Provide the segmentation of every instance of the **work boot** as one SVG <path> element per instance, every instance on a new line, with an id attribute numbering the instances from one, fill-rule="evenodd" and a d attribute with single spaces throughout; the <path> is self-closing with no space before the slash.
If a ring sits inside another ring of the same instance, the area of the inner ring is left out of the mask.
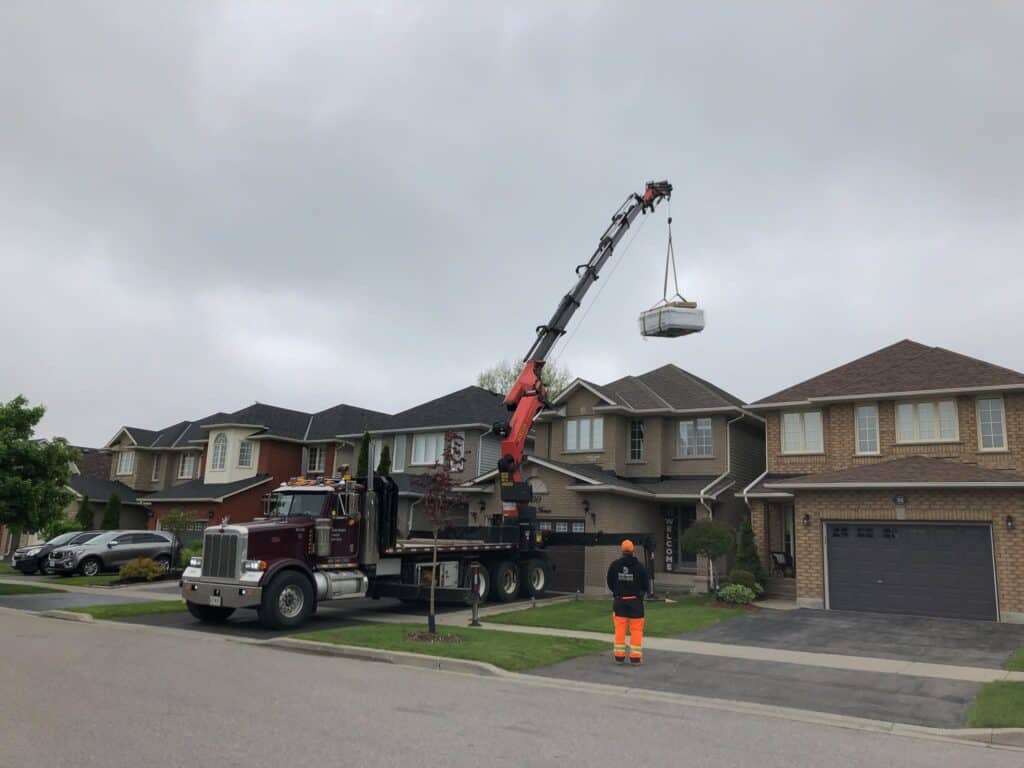
<path id="1" fill-rule="evenodd" d="M 621 657 L 615 656 L 614 659 L 616 663 L 621 665 L 625 663 L 625 657 Z"/>
<path id="2" fill-rule="evenodd" d="M 635 658 L 631 657 L 630 660 L 630 664 L 635 666 L 639 666 L 643 664 L 643 659 L 641 658 Z"/>

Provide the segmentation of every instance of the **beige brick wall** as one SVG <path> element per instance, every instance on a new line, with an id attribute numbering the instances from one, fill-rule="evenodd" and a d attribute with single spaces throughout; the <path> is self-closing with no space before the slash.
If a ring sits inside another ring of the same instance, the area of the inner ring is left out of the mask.
<path id="1" fill-rule="evenodd" d="M 802 491 L 796 500 L 796 580 L 797 598 L 806 601 L 824 601 L 823 522 L 849 520 L 891 520 L 946 522 L 962 521 L 992 523 L 995 550 L 996 572 L 1000 612 L 1024 615 L 1024 530 L 1006 528 L 1006 516 L 1011 515 L 1018 521 L 1024 521 L 1024 493 L 1010 490 L 962 491 L 916 490 L 907 493 L 907 506 L 900 508 L 895 506 L 889 491 Z M 764 541 L 763 514 L 754 516 L 755 533 L 760 543 Z M 802 525 L 803 514 L 811 516 L 809 526 Z"/>
<path id="2" fill-rule="evenodd" d="M 1007 450 L 1000 452 L 979 451 L 979 435 L 977 417 L 977 396 L 956 397 L 959 426 L 959 439 L 956 443 L 896 444 L 895 407 L 898 401 L 886 400 L 878 402 L 880 456 L 856 456 L 854 415 L 855 403 L 845 403 L 822 406 L 824 442 L 824 453 L 817 455 L 784 455 L 781 449 L 781 411 L 765 413 L 769 472 L 775 473 L 812 473 L 838 470 L 908 456 L 920 455 L 953 459 L 986 467 L 1024 471 L 1024 467 L 1019 458 L 1024 450 L 1024 393 L 1010 393 L 1003 396 L 1007 436 Z"/>

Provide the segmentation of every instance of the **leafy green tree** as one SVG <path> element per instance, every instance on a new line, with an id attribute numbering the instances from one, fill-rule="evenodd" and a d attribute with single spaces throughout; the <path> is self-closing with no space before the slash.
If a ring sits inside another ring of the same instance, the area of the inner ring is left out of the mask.
<path id="1" fill-rule="evenodd" d="M 480 373 L 477 377 L 477 385 L 491 391 L 503 394 L 508 392 L 512 385 L 516 380 L 522 368 L 521 364 L 513 364 L 506 359 Z M 548 391 L 548 398 L 553 399 L 574 379 L 568 369 L 549 361 L 542 370 L 541 379 Z"/>
<path id="2" fill-rule="evenodd" d="M 757 583 L 764 585 L 766 581 L 765 571 L 758 554 L 752 526 L 749 520 L 743 520 L 737 532 L 737 543 L 735 568 L 746 571 L 752 574 Z"/>
<path id="3" fill-rule="evenodd" d="M 171 533 L 175 538 L 175 547 L 184 546 L 183 536 L 191 530 L 195 522 L 195 518 L 193 514 L 184 510 L 177 509 L 166 512 L 160 516 L 160 526 L 161 530 Z M 182 559 L 184 557 L 184 548 L 181 552 Z"/>
<path id="4" fill-rule="evenodd" d="M 371 443 L 371 438 L 369 433 L 365 432 L 361 439 L 360 444 L 357 465 L 356 477 L 365 478 L 368 476 L 369 468 L 369 462 Z"/>
<path id="5" fill-rule="evenodd" d="M 381 450 L 380 460 L 375 474 L 386 477 L 390 475 L 392 462 L 389 445 L 384 445 Z"/>
<path id="6" fill-rule="evenodd" d="M 117 530 L 120 526 L 121 504 L 120 496 L 116 493 L 111 493 L 105 508 L 101 528 L 105 530 Z"/>
<path id="7" fill-rule="evenodd" d="M 74 531 L 82 530 L 81 526 L 76 521 L 65 518 L 58 518 L 46 526 L 40 533 L 44 541 L 48 541 L 62 534 Z"/>
<path id="8" fill-rule="evenodd" d="M 681 545 L 686 552 L 703 556 L 709 561 L 709 587 L 713 590 L 717 588 L 717 580 L 714 569 L 714 560 L 730 553 L 735 545 L 735 536 L 733 528 L 720 520 L 712 519 L 703 519 L 695 522 L 688 527 L 681 539 Z"/>
<path id="9" fill-rule="evenodd" d="M 79 453 L 62 438 L 46 441 L 33 439 L 35 428 L 45 413 L 43 406 L 29 407 L 27 399 L 20 395 L 8 402 L 0 404 L 0 524 L 18 533 L 42 531 L 49 524 L 63 517 L 63 511 L 74 497 L 67 487 L 71 471 L 71 464 L 79 459 Z"/>
<path id="10" fill-rule="evenodd" d="M 93 528 L 94 524 L 94 514 L 90 504 L 89 498 L 86 493 L 79 502 L 78 509 L 75 516 L 75 520 L 80 530 L 88 530 Z"/>

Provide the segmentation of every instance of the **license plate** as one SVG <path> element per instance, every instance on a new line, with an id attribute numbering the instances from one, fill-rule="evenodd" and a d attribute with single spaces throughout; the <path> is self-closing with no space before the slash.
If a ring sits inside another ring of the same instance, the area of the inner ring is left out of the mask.
<path id="1" fill-rule="evenodd" d="M 214 596 L 210 595 L 209 598 L 209 605 L 211 606 L 220 607 L 222 604 L 222 596 Z"/>

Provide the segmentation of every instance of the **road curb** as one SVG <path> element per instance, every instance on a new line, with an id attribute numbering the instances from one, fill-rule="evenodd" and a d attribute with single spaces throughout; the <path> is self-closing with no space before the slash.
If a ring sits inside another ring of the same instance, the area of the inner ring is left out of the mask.
<path id="1" fill-rule="evenodd" d="M 90 614 L 67 611 L 56 609 L 37 612 L 37 615 L 49 618 L 86 623 L 95 623 L 94 617 Z"/>
<path id="2" fill-rule="evenodd" d="M 487 677 L 505 677 L 514 675 L 490 663 L 398 651 L 393 651 L 288 638 L 275 638 L 251 644 L 316 655 L 323 655 L 451 672 L 458 672 Z"/>

